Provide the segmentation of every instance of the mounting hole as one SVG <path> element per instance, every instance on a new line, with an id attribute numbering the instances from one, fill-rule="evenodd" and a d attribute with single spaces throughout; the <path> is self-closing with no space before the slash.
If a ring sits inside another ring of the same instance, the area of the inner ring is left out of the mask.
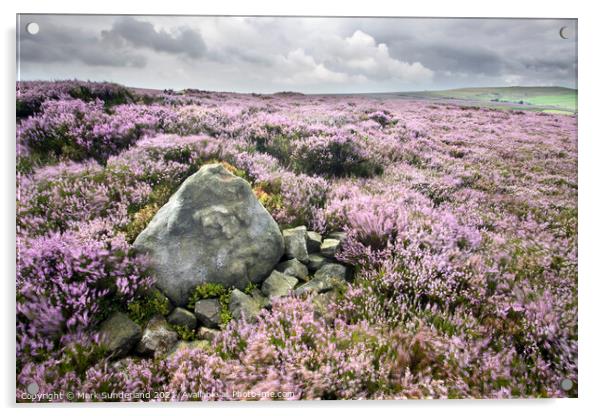
<path id="1" fill-rule="evenodd" d="M 569 379 L 563 379 L 561 383 L 561 388 L 566 391 L 567 391 L 571 390 L 573 386 L 573 382 Z"/>
<path id="2" fill-rule="evenodd" d="M 559 34 L 562 39 L 568 39 L 572 36 L 570 28 L 564 26 L 560 28 L 559 33 Z"/>
<path id="3" fill-rule="evenodd" d="M 26 24 L 26 31 L 31 35 L 35 35 L 38 33 L 39 33 L 40 28 L 38 24 L 34 22 L 33 22 Z"/>
<path id="4" fill-rule="evenodd" d="M 28 384 L 26 390 L 27 388 L 27 392 L 32 395 L 37 395 L 40 389 L 38 384 L 34 382 Z"/>

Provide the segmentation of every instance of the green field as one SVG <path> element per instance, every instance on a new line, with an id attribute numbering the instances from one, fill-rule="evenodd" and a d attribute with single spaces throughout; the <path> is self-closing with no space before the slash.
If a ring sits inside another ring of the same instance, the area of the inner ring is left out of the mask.
<path id="1" fill-rule="evenodd" d="M 577 90 L 563 87 L 487 87 L 485 88 L 467 88 L 436 91 L 427 91 L 400 93 L 404 96 L 419 98 L 450 100 L 460 100 L 472 104 L 485 105 L 495 107 L 568 114 L 573 114 L 577 112 Z"/>

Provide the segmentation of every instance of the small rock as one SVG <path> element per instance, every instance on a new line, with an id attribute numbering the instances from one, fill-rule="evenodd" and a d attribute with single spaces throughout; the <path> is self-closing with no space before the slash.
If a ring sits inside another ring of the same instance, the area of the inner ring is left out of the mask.
<path id="1" fill-rule="evenodd" d="M 322 242 L 321 249 L 321 254 L 326 257 L 331 258 L 335 258 L 335 256 L 339 248 L 340 244 L 340 240 L 333 239 L 327 238 Z"/>
<path id="2" fill-rule="evenodd" d="M 167 357 L 168 359 L 173 357 L 176 354 L 185 350 L 203 349 L 208 352 L 212 351 L 211 350 L 211 345 L 209 341 L 205 340 L 197 340 L 193 341 L 179 341 L 175 346 L 169 353 Z"/>
<path id="3" fill-rule="evenodd" d="M 342 264 L 332 263 L 328 263 L 321 267 L 315 274 L 315 278 L 334 278 L 343 280 L 347 280 L 346 279 L 348 275 L 348 271 L 347 267 L 343 266 Z"/>
<path id="4" fill-rule="evenodd" d="M 131 358 L 127 357 L 123 358 L 121 358 L 116 360 L 109 363 L 111 369 L 115 371 L 116 372 L 123 372 L 128 371 L 128 367 L 130 363 Z"/>
<path id="5" fill-rule="evenodd" d="M 342 284 L 345 281 L 337 281 L 334 279 L 318 279 L 314 278 L 308 282 L 298 287 L 294 292 L 296 295 L 300 295 L 311 292 L 316 293 L 323 293 L 327 292 L 331 290 L 335 287 Z"/>
<path id="6" fill-rule="evenodd" d="M 304 264 L 308 261 L 307 238 L 307 230 L 305 226 L 299 226 L 299 227 L 283 230 L 284 243 L 285 247 L 285 256 L 290 259 L 295 258 Z"/>
<path id="7" fill-rule="evenodd" d="M 137 352 L 141 354 L 157 357 L 165 355 L 174 347 L 178 340 L 178 334 L 169 328 L 168 324 L 164 317 L 159 315 L 150 319 L 145 328 L 140 341 L 137 346 Z"/>
<path id="8" fill-rule="evenodd" d="M 308 253 L 319 253 L 320 251 L 322 241 L 322 237 L 319 233 L 311 231 L 308 231 L 307 234 L 307 242 L 306 240 Z"/>
<path id="9" fill-rule="evenodd" d="M 289 291 L 294 288 L 298 281 L 295 277 L 285 274 L 275 270 L 270 275 L 267 279 L 263 282 L 261 290 L 264 295 L 270 299 L 283 296 L 288 295 Z"/>
<path id="10" fill-rule="evenodd" d="M 328 262 L 328 259 L 327 259 L 323 256 L 319 254 L 311 254 L 308 256 L 309 260 L 307 264 L 307 267 L 309 271 L 314 272 L 321 268 L 324 265 Z"/>
<path id="11" fill-rule="evenodd" d="M 280 263 L 276 266 L 276 270 L 285 274 L 296 278 L 305 281 L 307 281 L 308 272 L 308 268 L 302 263 L 296 259 L 293 259 Z"/>
<path id="12" fill-rule="evenodd" d="M 197 337 L 201 340 L 208 340 L 206 341 L 212 342 L 219 333 L 220 331 L 217 330 L 204 327 L 200 327 L 197 332 Z"/>
<path id="13" fill-rule="evenodd" d="M 335 291 L 331 291 L 316 295 L 312 300 L 314 308 L 314 316 L 318 318 L 327 318 L 327 321 L 331 323 L 333 321 L 331 311 L 332 313 L 332 305 L 336 299 L 336 295 Z"/>
<path id="14" fill-rule="evenodd" d="M 269 307 L 271 303 L 270 304 L 269 298 L 266 297 L 259 288 L 253 288 L 249 294 L 254 301 L 258 304 L 260 308 Z"/>
<path id="15" fill-rule="evenodd" d="M 240 320 L 244 316 L 245 319 L 250 322 L 256 322 L 261 308 L 257 300 L 235 288 L 231 294 L 229 306 L 230 313 L 232 314 L 233 319 Z"/>
<path id="16" fill-rule="evenodd" d="M 187 328 L 191 330 L 195 329 L 197 325 L 197 319 L 193 313 L 181 307 L 177 307 L 168 317 L 167 320 L 170 324 L 178 326 L 182 326 Z"/>
<path id="17" fill-rule="evenodd" d="M 327 238 L 330 239 L 334 239 L 338 240 L 342 242 L 347 238 L 347 233 L 342 231 L 337 231 L 339 232 L 333 232 L 327 235 Z"/>
<path id="18" fill-rule="evenodd" d="M 218 299 L 203 299 L 196 302 L 195 305 L 194 313 L 199 322 L 204 326 L 212 328 L 217 328 L 221 322 L 221 307 L 220 303 Z"/>
<path id="19" fill-rule="evenodd" d="M 345 284 L 346 267 L 339 264 L 331 263 L 325 265 L 317 271 L 313 279 L 306 283 L 295 289 L 295 294 L 299 295 L 308 292 L 323 293 Z"/>
<path id="20" fill-rule="evenodd" d="M 142 335 L 142 331 L 139 325 L 134 322 L 125 314 L 120 312 L 116 312 L 109 318 L 101 324 L 100 329 L 101 338 L 108 349 L 113 358 L 119 358 L 125 356 L 136 344 L 140 339 Z"/>

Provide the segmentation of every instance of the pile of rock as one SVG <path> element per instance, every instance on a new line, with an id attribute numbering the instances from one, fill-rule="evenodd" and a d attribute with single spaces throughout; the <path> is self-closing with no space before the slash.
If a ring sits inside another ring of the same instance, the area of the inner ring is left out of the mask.
<path id="1" fill-rule="evenodd" d="M 146 357 L 162 357 L 184 346 L 193 344 L 180 340 L 178 334 L 174 329 L 173 325 L 183 326 L 190 330 L 194 330 L 197 324 L 195 315 L 190 316 L 188 311 L 177 307 L 169 316 L 167 320 L 161 315 L 154 316 L 147 322 L 143 329 L 129 318 L 126 314 L 119 312 L 114 313 L 110 318 L 103 322 L 100 328 L 101 340 L 113 359 L 122 358 L 131 353 Z M 195 344 L 202 347 L 208 346 L 217 331 L 204 328 L 199 328 L 197 335 L 199 341 Z"/>
<path id="2" fill-rule="evenodd" d="M 305 225 L 283 231 L 285 248 L 284 255 L 261 285 L 247 293 L 236 288 L 232 289 L 228 308 L 232 318 L 236 320 L 245 319 L 250 322 L 256 322 L 259 314 L 263 308 L 270 308 L 274 299 L 286 296 L 298 296 L 308 293 L 318 294 L 318 304 L 322 305 L 329 302 L 332 298 L 328 292 L 342 286 L 352 278 L 351 269 L 345 265 L 337 262 L 335 257 L 341 242 L 344 237 L 344 233 L 333 233 L 323 240 L 320 234 L 307 230 Z M 106 345 L 114 358 L 126 357 L 131 351 L 143 356 L 164 356 L 178 349 L 188 347 L 207 347 L 221 328 L 221 305 L 218 298 L 199 299 L 194 305 L 194 309 L 190 310 L 185 306 L 170 307 L 171 311 L 166 318 L 162 316 L 155 316 L 142 328 L 123 313 L 117 312 L 101 325 L 101 331 Z M 195 332 L 199 341 L 187 342 L 179 339 L 178 334 L 173 328 L 177 326 Z"/>
<path id="3" fill-rule="evenodd" d="M 285 253 L 282 260 L 262 283 L 259 290 L 253 290 L 249 295 L 235 288 L 232 293 L 229 308 L 234 319 L 240 319 L 244 316 L 248 321 L 255 321 L 262 307 L 270 307 L 274 299 L 292 294 L 299 295 L 310 292 L 318 294 L 324 293 L 344 284 L 352 277 L 349 267 L 337 262 L 335 257 L 344 234 L 339 233 L 322 240 L 322 236 L 316 232 L 308 231 L 304 225 L 296 228 L 283 230 L 283 234 L 285 246 Z"/>
<path id="4" fill-rule="evenodd" d="M 196 287 L 205 283 L 217 283 L 226 288 L 232 288 L 228 309 L 233 319 L 245 319 L 254 323 L 262 309 L 271 307 L 273 300 L 279 297 L 309 293 L 324 294 L 342 285 L 352 277 L 350 268 L 336 261 L 336 256 L 345 237 L 343 232 L 329 234 L 326 238 L 302 226 L 281 231 L 275 221 L 256 198 L 248 182 L 231 174 L 220 163 L 205 166 L 186 180 L 134 242 L 134 248 L 149 255 L 157 280 L 157 287 L 169 300 L 174 307 L 166 319 L 161 316 L 153 317 L 143 329 L 122 313 L 116 313 L 101 325 L 101 330 L 108 348 L 114 357 L 121 357 L 134 350 L 141 355 L 161 356 L 183 346 L 173 326 L 196 332 L 196 336 L 206 345 L 215 335 L 220 326 L 222 306 L 218 298 L 200 299 L 194 305 L 193 311 L 187 309 L 190 296 Z M 256 287 L 250 291 L 244 291 L 250 283 Z M 323 295 L 322 300 L 331 298 Z"/>

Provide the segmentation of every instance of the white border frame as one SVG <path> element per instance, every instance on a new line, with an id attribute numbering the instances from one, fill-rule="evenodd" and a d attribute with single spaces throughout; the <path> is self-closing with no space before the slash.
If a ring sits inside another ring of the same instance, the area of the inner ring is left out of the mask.
<path id="1" fill-rule="evenodd" d="M 50 415 L 89 414 L 124 414 L 143 409 L 147 415 L 174 412 L 224 411 L 228 409 L 248 415 L 263 415 L 267 412 L 294 414 L 341 411 L 346 413 L 363 414 L 372 410 L 388 413 L 415 412 L 420 414 L 503 415 L 510 413 L 585 414 L 597 406 L 601 381 L 600 350 L 601 340 L 599 303 L 602 292 L 600 266 L 596 261 L 600 255 L 601 217 L 599 208 L 601 202 L 598 179 L 602 177 L 602 160 L 600 127 L 600 73 L 601 63 L 598 40 L 602 39 L 600 15 L 595 12 L 596 2 L 504 0 L 496 3 L 472 0 L 397 2 L 383 0 L 345 1 L 305 0 L 298 2 L 271 0 L 260 1 L 222 0 L 215 2 L 194 2 L 182 0 L 155 2 L 125 2 L 121 0 L 105 0 L 98 2 L 85 2 L 73 0 L 22 0 L 10 5 L 6 0 L 1 3 L 3 57 L 1 91 L 3 105 L 1 114 L 4 136 L 0 142 L 2 146 L 1 194 L 7 197 L 2 207 L 2 239 L 3 291 L 4 296 L 1 341 L 4 374 L 0 378 L 0 398 L 4 407 L 9 407 L 9 414 L 38 410 Z M 357 402 L 243 403 L 176 405 L 167 408 L 163 405 L 103 404 L 84 410 L 81 405 L 14 405 L 15 377 L 13 371 L 15 360 L 14 280 L 15 272 L 15 122 L 15 31 L 16 13 L 181 14 L 260 15 L 409 16 L 466 17 L 520 17 L 579 18 L 579 36 L 579 152 L 579 399 L 523 400 L 479 400 L 388 402 Z"/>

